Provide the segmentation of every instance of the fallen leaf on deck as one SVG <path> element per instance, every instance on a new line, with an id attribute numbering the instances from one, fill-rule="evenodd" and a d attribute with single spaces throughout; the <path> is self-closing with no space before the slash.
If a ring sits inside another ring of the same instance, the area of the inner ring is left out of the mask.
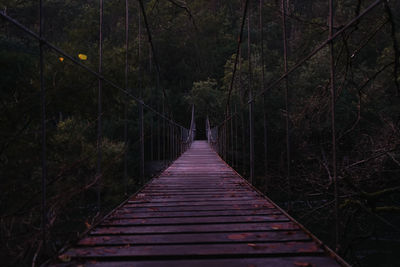
<path id="1" fill-rule="evenodd" d="M 246 238 L 249 234 L 241 233 L 243 234 L 232 234 L 228 235 L 228 238 L 232 240 L 241 240 Z"/>
<path id="2" fill-rule="evenodd" d="M 252 243 L 248 243 L 248 247 L 249 246 L 256 250 L 261 250 L 270 248 L 270 246 L 268 245 L 256 244 Z"/>
<path id="3" fill-rule="evenodd" d="M 103 248 L 102 251 L 108 253 L 115 254 L 116 252 L 116 250 L 114 249 L 107 248 Z"/>
<path id="4" fill-rule="evenodd" d="M 60 261 L 65 262 L 69 262 L 71 261 L 71 257 L 69 255 L 63 254 L 61 255 L 59 255 L 58 258 Z"/>
<path id="5" fill-rule="evenodd" d="M 305 267 L 313 267 L 314 265 L 308 262 L 294 262 L 295 267 L 296 266 Z"/>
<path id="6" fill-rule="evenodd" d="M 319 250 L 319 247 L 315 245 L 312 246 L 308 248 L 302 248 L 297 251 L 299 252 L 315 252 Z"/>
<path id="7" fill-rule="evenodd" d="M 268 233 L 263 233 L 255 235 L 260 238 L 267 238 L 268 237 Z"/>

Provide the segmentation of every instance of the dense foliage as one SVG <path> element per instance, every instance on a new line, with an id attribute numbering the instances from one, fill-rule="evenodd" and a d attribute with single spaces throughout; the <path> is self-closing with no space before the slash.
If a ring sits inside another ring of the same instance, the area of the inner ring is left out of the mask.
<path id="1" fill-rule="evenodd" d="M 97 78 L 46 46 L 44 52 L 44 82 L 46 90 L 48 185 L 48 242 L 45 247 L 41 242 L 41 146 L 39 56 L 39 45 L 37 41 L 2 18 L 0 26 L 0 187 L 0 232 L 1 258 L 14 265 L 29 265 L 41 262 L 115 206 L 139 186 L 138 169 L 139 110 L 136 102 L 117 89 L 105 83 L 103 94 L 103 164 L 102 183 L 103 207 L 100 212 L 96 207 L 97 175 L 96 177 Z M 248 105 L 249 83 L 257 97 L 255 101 L 256 185 L 282 206 L 288 208 L 293 216 L 329 245 L 334 246 L 334 215 L 329 77 L 330 70 L 329 49 L 325 47 L 289 76 L 289 113 L 285 106 L 284 82 L 259 94 L 283 74 L 282 22 L 280 1 L 262 1 L 261 25 L 259 1 L 252 0 L 247 13 L 251 27 L 245 27 L 230 104 L 230 113 L 235 114 L 230 121 L 231 137 L 226 159 L 246 177 L 248 173 Z M 399 75 L 400 5 L 398 1 L 386 1 L 342 34 L 334 41 L 336 96 L 336 125 L 340 231 L 338 251 L 348 261 L 358 266 L 395 265 L 395 256 L 400 250 L 400 181 L 400 79 Z M 159 111 L 165 111 L 183 125 L 189 125 L 191 105 L 195 104 L 198 132 L 201 137 L 207 115 L 214 127 L 225 119 L 227 98 L 231 81 L 244 1 L 196 0 L 143 0 L 156 54 L 152 54 L 145 25 L 138 1 L 129 1 L 128 91 Z M 78 53 L 87 55 L 84 65 L 97 71 L 99 48 L 99 5 L 97 1 L 45 0 L 44 5 L 44 38 L 78 60 Z M 286 0 L 289 69 L 328 37 L 328 1 Z M 125 48 L 125 1 L 104 1 L 104 38 L 103 73 L 106 78 L 124 88 Z M 38 1 L 1 0 L 0 10 L 35 32 L 39 30 Z M 154 163 L 148 169 L 154 169 L 155 159 L 165 162 L 168 157 L 160 152 L 162 120 L 149 111 L 145 111 L 146 161 Z M 339 30 L 374 1 L 368 0 L 336 0 L 335 5 L 335 31 Z M 123 175 L 123 157 L 125 146 L 123 141 L 125 100 L 128 106 L 129 162 L 129 180 L 125 181 Z M 291 172 L 287 175 L 285 118 L 290 120 Z M 268 152 L 263 153 L 266 139 Z M 162 88 L 168 96 L 163 98 Z M 159 64 L 159 75 L 155 63 Z"/>

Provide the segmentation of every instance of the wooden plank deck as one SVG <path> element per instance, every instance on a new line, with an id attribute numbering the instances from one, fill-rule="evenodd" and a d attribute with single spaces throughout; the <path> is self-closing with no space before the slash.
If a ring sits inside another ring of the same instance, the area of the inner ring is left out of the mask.
<path id="1" fill-rule="evenodd" d="M 206 141 L 195 141 L 189 150 L 185 153 L 157 178 L 153 179 L 147 186 L 93 229 L 73 247 L 65 251 L 60 257 L 66 261 L 54 265 L 115 266 L 234 266 L 338 266 L 337 262 L 326 252 L 324 248 L 295 222 L 265 197 L 252 187 L 223 161 L 209 146 Z"/>

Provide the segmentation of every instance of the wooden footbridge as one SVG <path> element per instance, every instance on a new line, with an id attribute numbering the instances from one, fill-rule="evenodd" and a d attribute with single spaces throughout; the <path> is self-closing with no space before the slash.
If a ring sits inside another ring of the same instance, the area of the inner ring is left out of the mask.
<path id="1" fill-rule="evenodd" d="M 56 266 L 74 265 L 95 266 L 246 266 L 336 266 L 345 263 L 270 200 L 259 192 L 224 162 L 211 148 L 206 141 L 195 141 L 189 149 L 158 177 L 149 182 L 143 189 L 118 208 L 107 217 L 74 246 L 64 251 L 59 257 L 65 263 L 55 263 Z"/>

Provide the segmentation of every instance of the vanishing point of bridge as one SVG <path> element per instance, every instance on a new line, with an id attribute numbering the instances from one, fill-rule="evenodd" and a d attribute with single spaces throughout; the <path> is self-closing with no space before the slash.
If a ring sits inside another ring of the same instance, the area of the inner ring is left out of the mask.
<path id="1" fill-rule="evenodd" d="M 189 149 L 158 177 L 149 182 L 144 188 L 115 210 L 95 227 L 74 246 L 66 250 L 58 257 L 69 262 L 56 264 L 56 266 L 67 266 L 84 264 L 84 266 L 263 266 L 337 266 L 338 262 L 345 265 L 343 261 L 265 196 L 259 192 L 222 160 L 206 141 L 194 141 Z"/>

